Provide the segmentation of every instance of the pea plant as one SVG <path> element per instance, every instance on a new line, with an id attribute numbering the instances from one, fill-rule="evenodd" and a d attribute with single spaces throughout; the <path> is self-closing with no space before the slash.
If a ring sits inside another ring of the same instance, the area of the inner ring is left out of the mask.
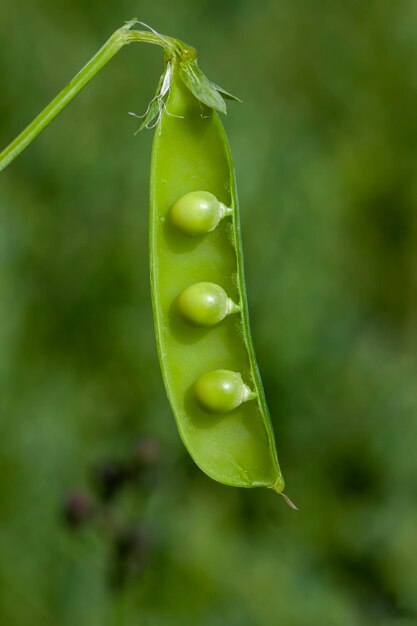
<path id="1" fill-rule="evenodd" d="M 218 114 L 226 112 L 226 100 L 239 100 L 208 79 L 198 66 L 196 50 L 180 40 L 161 35 L 153 29 L 135 30 L 138 20 L 131 20 L 115 32 L 97 53 L 55 98 L 0 155 L 0 170 L 9 165 L 107 63 L 124 46 L 133 42 L 145 42 L 162 46 L 164 53 L 164 69 L 155 94 L 140 122 L 138 130 L 155 128 L 151 170 L 150 228 L 151 290 L 157 347 L 165 386 L 181 437 L 195 463 L 211 478 L 227 485 L 242 487 L 267 486 L 282 495 L 290 506 L 295 507 L 283 493 L 284 483 L 278 461 L 272 425 L 256 360 L 250 332 L 244 275 L 237 192 L 233 163 L 227 138 Z"/>

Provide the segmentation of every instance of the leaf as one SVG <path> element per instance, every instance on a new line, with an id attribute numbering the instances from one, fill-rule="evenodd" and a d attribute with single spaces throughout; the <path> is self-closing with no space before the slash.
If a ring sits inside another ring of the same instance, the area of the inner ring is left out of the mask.
<path id="1" fill-rule="evenodd" d="M 160 104 L 158 99 L 154 98 L 150 103 L 146 112 L 138 128 L 135 133 L 136 134 L 146 128 L 150 128 L 155 118 L 159 115 L 160 109 Z"/>
<path id="2" fill-rule="evenodd" d="M 141 131 L 146 128 L 150 128 L 152 124 L 155 119 L 160 113 L 160 102 L 159 102 L 161 90 L 166 73 L 165 71 L 160 78 L 157 87 L 154 98 L 150 102 L 146 111 L 144 115 L 140 116 L 133 114 L 132 115 L 141 119 L 141 123 L 135 132 L 135 135 Z"/>
<path id="3" fill-rule="evenodd" d="M 182 61 L 180 64 L 180 76 L 186 86 L 196 98 L 209 107 L 217 110 L 227 115 L 226 103 L 217 89 L 209 80 L 198 66 L 196 61 L 190 62 Z"/>
<path id="4" fill-rule="evenodd" d="M 224 98 L 233 101 L 242 102 L 242 100 L 236 96 L 227 91 L 212 81 L 210 82 L 221 95 Z"/>

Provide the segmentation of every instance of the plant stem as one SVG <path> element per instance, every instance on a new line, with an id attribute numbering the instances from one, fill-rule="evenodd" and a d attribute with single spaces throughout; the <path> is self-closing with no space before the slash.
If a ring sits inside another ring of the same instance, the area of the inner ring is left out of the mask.
<path id="1" fill-rule="evenodd" d="M 132 20 L 112 34 L 108 40 L 80 71 L 22 132 L 0 153 L 0 171 L 6 168 L 49 124 L 72 100 L 88 83 L 116 54 L 123 46 L 136 41 L 151 43 L 164 46 L 169 41 L 164 41 L 157 35 L 151 32 L 137 31 L 129 31 L 136 21 Z"/>

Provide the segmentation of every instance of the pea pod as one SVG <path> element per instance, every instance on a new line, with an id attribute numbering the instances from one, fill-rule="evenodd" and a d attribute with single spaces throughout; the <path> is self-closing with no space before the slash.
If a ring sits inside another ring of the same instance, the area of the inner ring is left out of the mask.
<path id="1" fill-rule="evenodd" d="M 197 465 L 212 478 L 225 484 L 243 487 L 268 486 L 281 493 L 284 483 L 277 458 L 274 436 L 250 334 L 244 277 L 236 184 L 231 154 L 225 133 L 217 113 L 197 99 L 182 79 L 183 68 L 172 59 L 172 81 L 166 106 L 155 135 L 152 155 L 150 237 L 152 298 L 159 356 L 167 393 L 184 443 Z M 219 289 L 224 295 L 219 305 L 220 313 L 211 324 L 197 325 L 190 320 L 186 310 L 204 309 L 204 286 L 198 294 L 195 286 L 209 284 Z M 190 292 L 187 302 L 180 304 L 186 291 Z M 224 299 L 233 304 L 225 308 Z"/>

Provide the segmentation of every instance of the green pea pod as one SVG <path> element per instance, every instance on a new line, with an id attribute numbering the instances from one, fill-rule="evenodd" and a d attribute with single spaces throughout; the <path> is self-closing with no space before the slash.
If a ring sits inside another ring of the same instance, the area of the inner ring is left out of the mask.
<path id="1" fill-rule="evenodd" d="M 172 81 L 165 111 L 155 133 L 152 159 L 150 237 L 152 297 L 158 350 L 165 385 L 181 437 L 197 465 L 212 478 L 222 483 L 243 487 L 268 486 L 281 493 L 284 484 L 277 458 L 273 431 L 256 362 L 249 329 L 247 301 L 245 289 L 237 194 L 233 164 L 225 132 L 215 110 L 202 116 L 200 89 L 191 89 L 182 64 L 174 63 Z M 210 285 L 207 300 L 220 310 L 207 316 L 204 307 L 204 285 Z M 216 202 L 219 212 L 218 218 L 212 217 Z M 202 205 L 205 211 L 201 219 L 198 210 Z"/>

